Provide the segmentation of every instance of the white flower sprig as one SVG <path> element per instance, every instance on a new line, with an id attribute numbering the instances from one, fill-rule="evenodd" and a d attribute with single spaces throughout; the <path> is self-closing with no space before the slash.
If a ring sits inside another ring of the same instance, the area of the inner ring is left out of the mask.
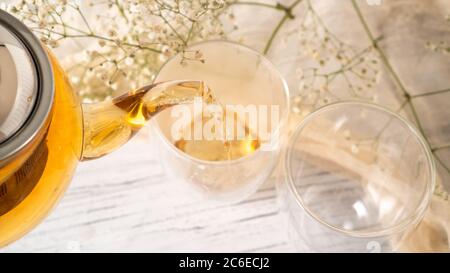
<path id="1" fill-rule="evenodd" d="M 380 61 L 373 44 L 361 50 L 356 50 L 350 45 L 344 42 L 332 32 L 322 20 L 313 7 L 310 1 L 306 0 L 304 4 L 305 13 L 299 27 L 298 35 L 300 41 L 298 51 L 308 60 L 311 65 L 298 70 L 297 75 L 300 86 L 299 89 L 300 93 L 294 97 L 293 111 L 302 115 L 305 115 L 319 107 L 338 100 L 342 97 L 351 97 L 368 99 L 376 102 L 378 98 L 374 88 L 379 83 L 380 71 Z M 335 87 L 334 82 L 342 82 L 346 86 L 347 94 L 338 93 L 336 89 L 342 89 L 342 86 Z"/>
<path id="2" fill-rule="evenodd" d="M 38 35 L 43 43 L 54 49 L 66 42 L 74 42 L 82 49 L 80 53 L 61 59 L 75 89 L 87 101 L 101 100 L 115 92 L 123 92 L 151 82 L 163 63 L 174 54 L 184 51 L 189 44 L 196 41 L 215 38 L 223 38 L 225 34 L 219 16 L 227 5 L 227 1 L 217 0 L 193 0 L 187 1 L 173 0 L 133 1 L 127 0 L 123 1 L 111 0 L 102 1 L 34 0 L 27 0 L 10 7 L 9 11 L 16 15 Z M 94 10 L 98 15 L 93 16 L 85 10 Z M 194 58 L 201 54 L 193 54 Z"/>

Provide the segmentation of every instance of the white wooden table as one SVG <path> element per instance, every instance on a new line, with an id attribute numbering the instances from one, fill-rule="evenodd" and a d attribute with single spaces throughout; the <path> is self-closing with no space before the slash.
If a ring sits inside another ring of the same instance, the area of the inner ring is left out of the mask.
<path id="1" fill-rule="evenodd" d="M 98 160 L 81 163 L 67 192 L 58 206 L 44 222 L 22 239 L 1 250 L 1 252 L 74 252 L 122 251 L 131 252 L 139 251 L 148 252 L 189 252 L 193 251 L 204 252 L 256 252 L 289 251 L 290 247 L 286 242 L 284 229 L 280 224 L 280 216 L 277 212 L 276 192 L 273 181 L 269 181 L 255 194 L 240 204 L 232 205 L 223 205 L 195 200 L 184 190 L 180 190 L 177 183 L 169 180 L 166 176 L 153 150 L 148 131 L 144 131 L 129 143 L 114 153 Z"/>

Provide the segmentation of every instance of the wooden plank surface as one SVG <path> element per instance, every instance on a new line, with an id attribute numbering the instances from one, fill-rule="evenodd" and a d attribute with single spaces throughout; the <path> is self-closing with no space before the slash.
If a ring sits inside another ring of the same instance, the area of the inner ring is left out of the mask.
<path id="1" fill-rule="evenodd" d="M 119 251 L 172 252 L 181 251 L 236 252 L 291 251 L 286 241 L 285 230 L 280 224 L 280 216 L 277 212 L 276 192 L 273 179 L 267 182 L 258 192 L 239 204 L 233 205 L 226 205 L 196 200 L 176 183 L 167 178 L 154 150 L 148 133 L 144 132 L 113 154 L 97 160 L 80 163 L 75 176 L 67 192 L 58 206 L 45 221 L 25 237 L 1 250 L 1 252 L 80 252 Z"/>

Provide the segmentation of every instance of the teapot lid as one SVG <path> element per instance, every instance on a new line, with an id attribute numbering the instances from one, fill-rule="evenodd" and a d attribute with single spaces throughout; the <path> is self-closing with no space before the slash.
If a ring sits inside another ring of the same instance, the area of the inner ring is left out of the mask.
<path id="1" fill-rule="evenodd" d="M 35 135 L 44 124 L 50 111 L 53 100 L 53 82 L 51 66 L 47 56 L 38 39 L 18 20 L 4 11 L 0 10 L 0 164 L 24 147 Z"/>

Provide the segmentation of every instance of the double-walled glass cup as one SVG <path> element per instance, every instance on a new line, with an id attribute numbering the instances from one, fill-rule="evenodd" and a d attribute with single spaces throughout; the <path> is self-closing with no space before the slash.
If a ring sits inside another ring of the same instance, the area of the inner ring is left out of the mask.
<path id="1" fill-rule="evenodd" d="M 435 167 L 430 150 L 420 133 L 403 118 L 392 112 L 374 104 L 350 101 L 328 105 L 307 116 L 298 126 L 291 138 L 284 160 L 284 169 L 281 173 L 278 186 L 281 209 L 287 223 L 289 239 L 299 251 L 314 252 L 378 252 L 409 251 L 403 247 L 402 243 L 421 220 L 430 201 L 435 181 Z"/>
<path id="2" fill-rule="evenodd" d="M 170 111 L 166 111 L 155 118 L 155 126 L 158 136 L 159 155 L 167 174 L 183 185 L 187 185 L 193 195 L 205 199 L 228 203 L 239 202 L 255 191 L 268 178 L 277 162 L 281 145 L 280 144 L 289 113 L 289 98 L 287 85 L 281 75 L 267 59 L 256 51 L 236 43 L 223 41 L 210 41 L 193 45 L 184 52 L 177 55 L 164 65 L 155 80 L 159 82 L 174 79 L 197 79 L 203 81 L 211 90 L 221 107 L 232 106 L 251 111 L 258 110 L 256 121 L 249 118 L 248 112 L 244 115 L 247 119 L 245 123 L 249 130 L 256 133 L 258 141 L 257 147 L 245 144 L 248 149 L 253 151 L 246 154 L 245 150 L 241 151 L 243 155 L 224 160 L 211 157 L 215 154 L 220 158 L 220 149 L 221 143 L 199 142 L 196 154 L 188 153 L 175 144 L 178 140 L 173 134 L 173 125 L 177 123 L 179 108 L 184 106 L 175 107 Z M 264 130 L 264 137 L 259 133 Z M 191 122 L 188 117 L 186 123 Z"/>

